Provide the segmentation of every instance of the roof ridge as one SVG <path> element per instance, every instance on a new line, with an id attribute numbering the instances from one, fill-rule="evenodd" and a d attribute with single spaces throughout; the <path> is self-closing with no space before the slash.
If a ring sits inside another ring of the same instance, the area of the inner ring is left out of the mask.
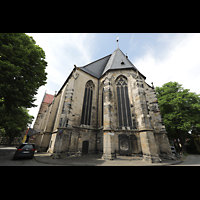
<path id="1" fill-rule="evenodd" d="M 127 55 L 125 55 L 121 49 L 119 49 L 129 62 L 137 69 L 133 63 L 129 60 Z"/>

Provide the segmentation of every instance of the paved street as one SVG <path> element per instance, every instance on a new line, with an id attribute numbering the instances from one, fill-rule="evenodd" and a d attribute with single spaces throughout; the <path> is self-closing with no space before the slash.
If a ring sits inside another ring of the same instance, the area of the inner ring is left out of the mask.
<path id="1" fill-rule="evenodd" d="M 3 145 L 0 145 L 0 166 L 53 166 L 50 164 L 46 164 L 37 162 L 35 159 L 28 159 L 16 160 L 12 160 L 14 154 L 16 150 L 16 148 L 14 147 L 7 147 Z"/>
<path id="2" fill-rule="evenodd" d="M 187 156 L 187 158 L 183 161 L 185 162 L 175 165 L 178 166 L 200 166 L 200 155 L 191 155 Z"/>
<path id="3" fill-rule="evenodd" d="M 70 157 L 59 159 L 54 159 L 47 153 L 35 153 L 35 157 L 36 158 L 32 159 L 12 160 L 14 154 L 17 148 L 13 147 L 8 147 L 1 145 L 0 146 L 0 166 L 61 166 L 65 165 L 66 166 L 200 166 L 200 155 L 188 155 L 188 156 L 176 161 L 172 161 L 166 160 L 162 162 L 164 163 L 155 163 L 151 164 L 144 161 L 143 161 L 141 157 L 134 157 L 118 156 L 118 158 L 114 160 L 110 160 L 106 161 L 98 156 L 97 155 L 93 156 Z"/>

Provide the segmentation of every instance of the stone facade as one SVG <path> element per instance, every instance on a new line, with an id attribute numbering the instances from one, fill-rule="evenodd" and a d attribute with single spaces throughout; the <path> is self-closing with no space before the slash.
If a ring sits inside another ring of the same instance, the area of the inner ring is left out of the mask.
<path id="1" fill-rule="evenodd" d="M 81 155 L 90 154 L 102 154 L 103 158 L 108 159 L 113 159 L 119 155 L 130 156 L 139 155 L 149 162 L 160 162 L 162 158 L 172 158 L 172 155 L 166 131 L 161 116 L 159 107 L 154 88 L 145 82 L 145 76 L 141 74 L 122 52 L 119 48 L 110 55 L 89 64 L 83 67 L 75 67 L 59 91 L 55 96 L 53 101 L 47 108 L 45 117 L 39 122 L 43 125 L 42 130 L 39 134 L 38 142 L 41 149 L 46 150 L 51 153 L 68 155 L 73 154 Z"/>

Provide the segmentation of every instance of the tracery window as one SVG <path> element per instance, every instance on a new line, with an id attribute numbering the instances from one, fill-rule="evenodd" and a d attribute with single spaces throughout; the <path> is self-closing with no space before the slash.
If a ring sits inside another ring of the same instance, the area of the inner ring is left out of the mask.
<path id="1" fill-rule="evenodd" d="M 117 79 L 116 83 L 117 91 L 118 113 L 119 125 L 119 128 L 126 127 L 128 127 L 133 128 L 132 123 L 131 113 L 130 106 L 129 96 L 128 92 L 128 88 L 127 79 L 125 77 L 121 76 Z"/>
<path id="2" fill-rule="evenodd" d="M 82 111 L 81 124 L 88 125 L 90 125 L 91 118 L 92 102 L 93 95 L 94 85 L 92 81 L 88 81 L 86 84 L 85 88 L 85 92 L 83 102 Z"/>
<path id="3" fill-rule="evenodd" d="M 104 119 L 104 87 L 102 90 L 102 99 L 101 103 L 102 101 L 101 108 L 102 108 L 101 115 L 101 124 L 103 127 L 104 121 L 103 123 Z"/>

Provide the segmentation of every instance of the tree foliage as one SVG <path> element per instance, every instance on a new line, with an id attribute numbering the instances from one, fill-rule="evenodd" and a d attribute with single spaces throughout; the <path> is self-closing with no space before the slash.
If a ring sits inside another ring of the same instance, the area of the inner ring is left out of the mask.
<path id="1" fill-rule="evenodd" d="M 30 124 L 31 124 L 34 117 L 29 115 L 27 109 L 22 107 L 20 108 L 15 108 L 9 111 L 9 112 L 5 110 L 5 106 L 4 105 L 0 107 L 1 126 L 2 130 L 1 129 L 2 133 L 4 129 L 5 134 L 3 135 L 9 138 L 10 145 L 13 140 L 15 136 L 16 137 L 20 136 L 23 131 L 27 129 L 29 123 Z"/>
<path id="2" fill-rule="evenodd" d="M 184 89 L 181 84 L 180 84 L 176 82 L 169 82 L 160 87 L 156 87 L 156 92 L 158 100 L 159 105 L 165 126 L 169 136 L 172 139 L 177 139 L 179 138 L 184 149 L 184 143 L 189 131 L 193 132 L 200 129 L 200 96 L 195 93 L 189 91 L 189 89 Z"/>
<path id="3" fill-rule="evenodd" d="M 44 60 L 45 58 L 45 53 L 42 48 L 37 45 L 33 38 L 23 33 L 0 33 L 0 94 L 0 98 L 7 108 L 12 107 L 21 107 L 30 108 L 36 105 L 32 104 L 35 100 L 34 96 L 38 93 L 37 92 L 38 88 L 46 83 L 46 76 L 45 69 L 48 63 Z"/>
<path id="4" fill-rule="evenodd" d="M 23 33 L 0 33 L 0 126 L 1 132 L 5 132 L 8 137 L 12 138 L 18 135 L 20 131 L 27 128 L 27 124 L 31 122 L 33 117 L 29 115 L 27 109 L 36 106 L 33 101 L 37 100 L 33 97 L 37 94 L 39 87 L 46 84 L 47 74 L 45 71 L 47 64 L 45 60 L 45 53 L 42 48 L 38 46 L 33 38 Z"/>

